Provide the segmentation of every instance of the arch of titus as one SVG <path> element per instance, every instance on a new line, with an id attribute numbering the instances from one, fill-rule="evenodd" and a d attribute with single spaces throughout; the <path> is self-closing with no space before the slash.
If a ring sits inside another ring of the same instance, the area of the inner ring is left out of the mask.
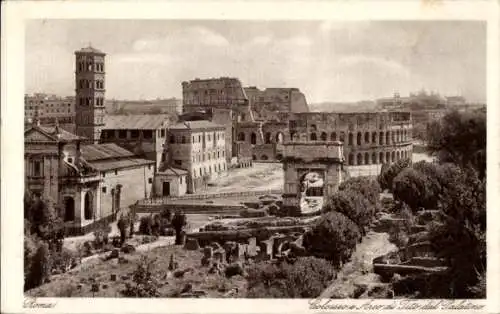
<path id="1" fill-rule="evenodd" d="M 345 161 L 342 142 L 336 141 L 308 141 L 307 134 L 301 134 L 290 141 L 284 142 L 283 147 L 284 189 L 283 198 L 283 206 L 291 213 L 298 213 L 299 209 L 301 214 L 309 214 L 318 212 L 321 208 L 324 201 L 331 195 L 336 192 L 343 179 L 343 165 Z"/>

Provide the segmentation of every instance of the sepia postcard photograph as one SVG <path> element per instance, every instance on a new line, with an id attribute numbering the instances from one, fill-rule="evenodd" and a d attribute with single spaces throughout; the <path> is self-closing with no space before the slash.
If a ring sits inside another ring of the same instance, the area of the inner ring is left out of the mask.
<path id="1" fill-rule="evenodd" d="M 22 2 L 5 4 L 2 25 L 2 313 L 171 313 L 176 312 L 291 313 L 339 311 L 421 311 L 494 313 L 500 310 L 494 296 L 499 294 L 498 229 L 495 208 L 498 188 L 491 185 L 498 178 L 497 135 L 498 100 L 499 49 L 498 3 L 494 1 L 460 2 L 425 1 L 329 3 L 271 1 L 261 4 L 214 2 L 214 6 L 188 1 L 184 3 Z"/>

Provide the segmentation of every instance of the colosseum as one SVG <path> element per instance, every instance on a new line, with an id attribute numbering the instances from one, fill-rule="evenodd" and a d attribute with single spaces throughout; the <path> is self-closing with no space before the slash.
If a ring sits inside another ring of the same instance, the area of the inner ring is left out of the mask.
<path id="1" fill-rule="evenodd" d="M 284 143 L 296 140 L 295 134 L 307 134 L 308 142 L 334 142 L 339 141 L 344 144 L 345 167 L 351 175 L 378 175 L 382 164 L 391 163 L 404 158 L 411 158 L 412 150 L 412 121 L 410 112 L 399 111 L 342 113 L 326 112 L 310 112 L 305 96 L 296 88 L 268 88 L 261 91 L 255 87 L 243 87 L 238 78 L 215 78 L 204 80 L 196 80 L 183 83 L 184 105 L 184 112 L 204 111 L 209 112 L 214 116 L 223 109 L 229 112 L 227 119 L 220 119 L 217 123 L 224 122 L 232 124 L 228 132 L 232 147 L 230 156 L 237 159 L 239 165 L 249 165 L 248 160 L 259 161 L 281 161 L 284 153 Z"/>

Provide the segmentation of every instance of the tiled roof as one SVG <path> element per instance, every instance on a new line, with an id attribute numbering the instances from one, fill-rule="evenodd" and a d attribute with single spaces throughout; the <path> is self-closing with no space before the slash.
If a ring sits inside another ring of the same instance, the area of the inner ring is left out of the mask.
<path id="1" fill-rule="evenodd" d="M 145 129 L 149 130 L 156 129 L 160 128 L 165 121 L 169 121 L 172 115 L 164 114 L 149 114 L 147 115 L 109 115 L 105 117 L 104 121 L 105 125 L 104 129 Z"/>
<path id="2" fill-rule="evenodd" d="M 175 130 L 192 129 L 211 129 L 218 128 L 216 129 L 225 128 L 225 126 L 213 123 L 213 122 L 205 120 L 200 120 L 198 121 L 189 121 L 178 123 L 174 125 L 169 127 L 169 129 Z"/>
<path id="3" fill-rule="evenodd" d="M 37 129 L 43 133 L 50 136 L 51 137 L 56 141 L 68 141 L 81 140 L 85 138 L 76 135 L 61 128 L 62 127 L 50 126 L 43 126 L 33 125 L 33 126 L 25 131 L 25 133 L 32 129 Z"/>
<path id="4" fill-rule="evenodd" d="M 159 171 L 159 174 L 170 175 L 179 176 L 183 175 L 187 175 L 188 172 L 186 170 L 170 167 L 167 168 L 163 170 Z"/>
<path id="5" fill-rule="evenodd" d="M 88 162 L 110 159 L 126 158 L 135 157 L 134 153 L 131 152 L 113 143 L 108 143 L 106 144 L 99 144 L 85 145 L 81 147 L 81 153 L 83 158 Z"/>
<path id="6" fill-rule="evenodd" d="M 114 170 L 123 168 L 134 167 L 151 164 L 154 164 L 155 162 L 151 160 L 142 159 L 138 158 L 123 158 L 125 159 L 105 160 L 87 161 L 90 166 L 98 171 L 103 171 Z"/>
<path id="7" fill-rule="evenodd" d="M 89 53 L 100 54 L 104 55 L 105 53 L 97 49 L 90 46 L 83 48 L 77 51 L 77 53 Z"/>

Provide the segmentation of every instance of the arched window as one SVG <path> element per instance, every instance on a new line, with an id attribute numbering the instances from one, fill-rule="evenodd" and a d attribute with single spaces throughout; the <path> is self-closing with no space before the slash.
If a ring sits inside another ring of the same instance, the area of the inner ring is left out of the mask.
<path id="1" fill-rule="evenodd" d="M 383 145 L 384 143 L 384 132 L 380 132 L 379 135 L 379 145 Z"/>
<path id="2" fill-rule="evenodd" d="M 386 163 L 390 163 L 391 161 L 391 156 L 390 152 L 386 152 L 386 156 L 385 161 Z"/>
<path id="3" fill-rule="evenodd" d="M 290 139 L 291 141 L 295 141 L 296 139 L 296 132 L 290 132 Z"/>
<path id="4" fill-rule="evenodd" d="M 344 142 L 345 142 L 345 133 L 343 132 L 340 133 L 339 141 Z"/>
<path id="5" fill-rule="evenodd" d="M 397 151 L 396 156 L 396 160 L 400 160 L 401 159 L 401 155 L 400 151 Z"/>
<path id="6" fill-rule="evenodd" d="M 169 142 L 172 144 L 176 143 L 175 142 L 175 137 L 176 136 L 172 135 L 171 134 Z"/>
<path id="7" fill-rule="evenodd" d="M 378 133 L 374 132 L 372 134 L 372 141 L 371 141 L 373 144 L 377 144 L 377 134 Z"/>
<path id="8" fill-rule="evenodd" d="M 383 164 L 384 162 L 384 154 L 385 153 L 381 152 L 379 154 L 379 163 Z"/>
<path id="9" fill-rule="evenodd" d="M 392 134 L 391 138 L 392 142 L 391 141 L 392 144 L 396 142 L 396 138 L 395 140 L 396 135 L 395 132 L 392 132 Z"/>
<path id="10" fill-rule="evenodd" d="M 391 154 L 391 162 L 395 162 L 395 159 L 396 155 L 394 151 L 392 151 Z"/>
<path id="11" fill-rule="evenodd" d="M 256 138 L 257 138 L 255 133 L 253 131 L 251 134 L 251 144 L 256 144 L 256 140 L 257 142 Z"/>
<path id="12" fill-rule="evenodd" d="M 245 141 L 245 133 L 241 132 L 239 133 L 238 134 L 238 141 Z"/>
<path id="13" fill-rule="evenodd" d="M 330 136 L 331 141 L 336 141 L 337 140 L 337 136 L 336 132 L 332 132 L 334 133 L 331 133 L 331 138 Z"/>
<path id="14" fill-rule="evenodd" d="M 283 155 L 281 154 L 277 154 L 276 156 L 276 160 L 281 161 L 283 159 Z"/>
<path id="15" fill-rule="evenodd" d="M 372 164 L 376 164 L 378 163 L 377 159 L 377 155 L 376 152 L 373 152 L 372 154 L 372 158 L 371 162 Z"/>
<path id="16" fill-rule="evenodd" d="M 348 145 L 353 145 L 353 134 L 351 133 L 349 133 L 348 138 Z"/>
<path id="17" fill-rule="evenodd" d="M 357 135 L 357 145 L 361 145 L 362 141 L 362 136 L 361 132 L 358 132 Z"/>
<path id="18" fill-rule="evenodd" d="M 202 168 L 199 169 L 200 177 L 203 175 L 202 172 Z"/>
<path id="19" fill-rule="evenodd" d="M 327 134 L 326 132 L 322 132 L 320 137 L 321 139 L 321 141 L 327 141 Z"/>
<path id="20" fill-rule="evenodd" d="M 89 220 L 93 218 L 93 197 L 91 192 L 89 191 L 87 192 L 86 193 L 84 199 L 84 218 L 85 220 Z"/>
<path id="21" fill-rule="evenodd" d="M 350 165 L 354 165 L 354 156 L 351 152 L 349 155 L 348 164 Z"/>
<path id="22" fill-rule="evenodd" d="M 316 133 L 311 133 L 310 136 L 310 140 L 312 141 L 316 141 L 317 139 Z"/>
<path id="23" fill-rule="evenodd" d="M 370 163 L 370 156 L 368 152 L 365 153 L 364 164 L 369 165 Z"/>
<path id="24" fill-rule="evenodd" d="M 266 144 L 270 144 L 271 142 L 271 133 L 267 132 L 265 135 L 265 142 Z"/>
<path id="25" fill-rule="evenodd" d="M 359 165 L 363 165 L 363 157 L 361 153 L 358 153 L 357 158 L 357 164 Z"/>
<path id="26" fill-rule="evenodd" d="M 391 143 L 391 133 L 389 130 L 386 134 L 386 145 L 392 144 Z"/>
<path id="27" fill-rule="evenodd" d="M 365 143 L 370 143 L 370 134 L 369 132 L 365 132 L 364 139 Z"/>

